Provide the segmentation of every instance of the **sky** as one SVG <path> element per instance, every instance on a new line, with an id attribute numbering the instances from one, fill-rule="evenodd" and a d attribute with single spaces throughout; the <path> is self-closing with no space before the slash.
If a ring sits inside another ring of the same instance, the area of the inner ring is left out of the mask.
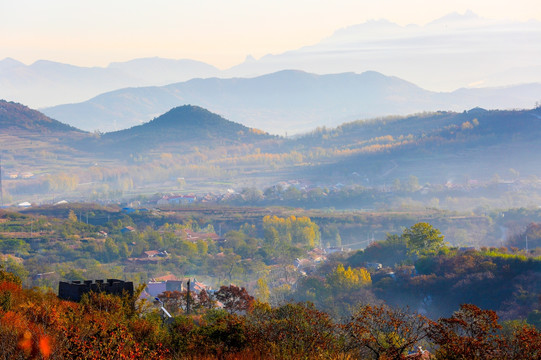
<path id="1" fill-rule="evenodd" d="M 401 25 L 415 24 L 422 25 L 453 12 L 464 13 L 469 10 L 487 19 L 526 21 L 532 19 L 541 20 L 541 1 L 536 0 L 291 0 L 98 0 L 0 0 L 0 59 L 10 57 L 28 64 L 40 59 L 44 59 L 82 66 L 105 66 L 111 62 L 143 57 L 186 58 L 203 61 L 223 69 L 241 63 L 248 54 L 256 58 L 269 54 L 276 54 L 314 44 L 329 36 L 338 29 L 371 20 L 386 19 Z"/>

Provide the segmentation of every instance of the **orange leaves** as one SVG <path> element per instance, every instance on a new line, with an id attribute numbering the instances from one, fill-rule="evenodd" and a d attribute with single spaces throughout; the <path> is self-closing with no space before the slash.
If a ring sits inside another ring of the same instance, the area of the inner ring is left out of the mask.
<path id="1" fill-rule="evenodd" d="M 51 342 L 50 338 L 46 336 L 39 338 L 38 345 L 38 347 L 41 354 L 46 360 L 50 355 L 52 351 Z"/>
<path id="2" fill-rule="evenodd" d="M 19 354 L 26 357 L 48 359 L 52 352 L 52 345 L 53 341 L 49 335 L 44 334 L 45 330 L 40 326 L 29 321 L 22 315 L 13 311 L 7 311 L 0 319 L 0 344 L 13 343 L 8 347 L 4 347 L 2 350 L 4 354 L 10 354 L 13 358 Z"/>
<path id="3" fill-rule="evenodd" d="M 32 335 L 30 331 L 26 330 L 19 336 L 18 346 L 22 351 L 28 355 L 31 353 L 32 349 Z"/>
<path id="4" fill-rule="evenodd" d="M 17 293 L 17 302 L 7 311 L 0 311 L 0 350 L 5 358 L 16 358 L 47 359 L 55 357 L 81 359 L 162 359 L 166 352 L 161 345 L 155 344 L 160 335 L 156 325 L 138 317 L 133 317 L 121 299 L 103 294 L 88 297 L 83 305 L 59 300 L 56 296 L 40 293 L 34 290 L 23 290 L 15 283 L 0 283 L 1 292 L 10 296 Z"/>
<path id="5" fill-rule="evenodd" d="M 442 318 L 436 323 L 431 325 L 429 335 L 430 339 L 439 347 L 438 354 L 444 357 L 449 356 L 453 358 L 474 359 L 496 359 L 502 351 L 501 346 L 501 338 L 497 331 L 502 328 L 497 321 L 498 317 L 494 311 L 488 310 L 483 310 L 474 305 L 468 304 L 464 304 L 449 318 Z"/>
<path id="6" fill-rule="evenodd" d="M 43 359 L 48 359 L 52 352 L 51 341 L 48 336 L 40 336 L 36 342 L 36 337 L 29 330 L 25 330 L 19 337 L 18 347 L 26 356 L 30 356 L 35 359 L 39 353 Z"/>

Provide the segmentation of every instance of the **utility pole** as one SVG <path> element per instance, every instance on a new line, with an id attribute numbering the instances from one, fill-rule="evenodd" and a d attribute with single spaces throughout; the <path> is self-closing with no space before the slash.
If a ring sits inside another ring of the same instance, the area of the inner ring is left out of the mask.
<path id="1" fill-rule="evenodd" d="M 4 204 L 3 195 L 2 178 L 2 169 L 1 154 L 0 156 L 0 206 L 3 206 Z"/>
<path id="2" fill-rule="evenodd" d="M 186 304 L 186 314 L 189 315 L 190 313 L 190 279 L 188 279 L 187 284 Z"/>

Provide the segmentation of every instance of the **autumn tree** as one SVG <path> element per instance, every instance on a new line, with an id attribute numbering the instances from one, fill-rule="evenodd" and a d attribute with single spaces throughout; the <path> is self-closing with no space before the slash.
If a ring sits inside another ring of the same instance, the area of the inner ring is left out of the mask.
<path id="1" fill-rule="evenodd" d="M 339 348 L 339 343 L 335 324 L 327 313 L 317 310 L 312 303 L 290 303 L 272 309 L 268 304 L 257 303 L 252 311 L 247 317 L 249 328 L 249 334 L 257 351 L 272 358 L 283 359 L 301 359 L 332 358 Z"/>
<path id="2" fill-rule="evenodd" d="M 234 285 L 228 286 L 221 286 L 219 290 L 215 294 L 216 299 L 222 303 L 224 307 L 229 313 L 233 313 L 244 312 L 250 309 L 254 301 L 254 297 L 250 296 L 244 287 L 240 288 Z"/>
<path id="3" fill-rule="evenodd" d="M 531 359 L 541 359 L 541 332 L 534 327 L 526 324 L 527 325 L 522 324 L 513 330 L 511 334 L 505 338 L 504 347 L 503 351 L 506 360 L 517 360 L 524 359 L 526 355 Z"/>
<path id="4" fill-rule="evenodd" d="M 187 291 L 165 291 L 158 295 L 158 297 L 163 304 L 167 311 L 173 314 L 179 314 L 186 308 L 187 300 Z M 190 294 L 192 297 L 193 299 L 193 294 Z"/>
<path id="5" fill-rule="evenodd" d="M 400 309 L 394 309 L 384 305 L 379 306 L 365 305 L 359 307 L 344 326 L 344 330 L 348 348 L 358 353 L 362 359 L 370 357 L 374 359 L 402 359 L 408 350 L 412 349 L 428 336 L 428 329 L 430 321 L 425 316 Z"/>
<path id="6" fill-rule="evenodd" d="M 216 304 L 216 302 L 208 293 L 205 289 L 202 289 L 197 296 L 196 308 L 205 310 L 214 308 Z"/>
<path id="7" fill-rule="evenodd" d="M 367 285 L 371 284 L 371 278 L 370 274 L 366 269 L 362 268 L 354 268 L 348 267 L 346 270 L 343 264 L 339 264 L 331 273 L 327 275 L 327 283 L 333 288 L 339 289 L 347 291 L 356 290 Z"/>
<path id="8" fill-rule="evenodd" d="M 74 222 L 74 223 L 78 221 L 78 220 L 77 216 L 73 210 L 69 210 L 68 219 L 69 221 Z"/>
<path id="9" fill-rule="evenodd" d="M 318 225 L 313 222 L 307 217 L 298 217 L 291 215 L 290 217 L 284 218 L 273 216 L 265 216 L 263 219 L 263 228 L 265 232 L 265 238 L 269 243 L 273 244 L 278 241 L 285 244 L 303 245 L 312 247 L 319 243 L 321 235 Z"/>
<path id="10" fill-rule="evenodd" d="M 436 352 L 437 356 L 445 359 L 462 360 L 485 360 L 502 358 L 500 349 L 501 339 L 498 333 L 502 326 L 497 322 L 498 317 L 494 311 L 490 310 L 483 310 L 474 305 L 468 304 L 464 304 L 449 318 L 442 318 L 436 323 L 431 324 L 429 332 L 429 337 L 435 345 L 439 347 Z"/>
<path id="11" fill-rule="evenodd" d="M 260 278 L 257 280 L 256 295 L 258 300 L 262 302 L 268 302 L 270 298 L 270 291 L 267 282 L 264 278 Z"/>

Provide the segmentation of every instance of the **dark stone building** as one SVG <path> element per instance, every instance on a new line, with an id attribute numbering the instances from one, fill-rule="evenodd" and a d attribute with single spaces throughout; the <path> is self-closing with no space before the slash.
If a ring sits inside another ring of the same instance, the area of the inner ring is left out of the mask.
<path id="1" fill-rule="evenodd" d="M 64 282 L 59 282 L 59 288 L 58 297 L 64 300 L 69 300 L 79 302 L 84 294 L 92 292 L 102 292 L 119 296 L 122 296 L 125 292 L 131 296 L 134 292 L 133 282 L 127 282 L 116 279 L 107 279 L 106 281 L 100 280 L 95 280 L 95 282 L 91 280 Z"/>

